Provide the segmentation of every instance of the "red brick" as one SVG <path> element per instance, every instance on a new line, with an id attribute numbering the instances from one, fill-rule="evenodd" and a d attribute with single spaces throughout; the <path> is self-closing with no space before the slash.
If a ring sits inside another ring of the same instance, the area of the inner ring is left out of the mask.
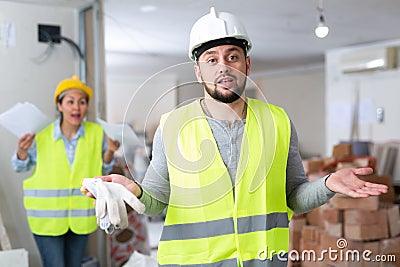
<path id="1" fill-rule="evenodd" d="M 301 257 L 303 251 L 314 251 L 315 253 L 316 258 L 317 260 L 320 254 L 320 245 L 318 242 L 307 240 L 301 238 L 300 243 L 300 249 L 299 254 L 302 260 L 301 265 L 303 267 L 320 267 L 325 266 L 325 262 L 318 261 L 313 259 L 309 260 L 306 258 L 308 254 L 306 254 L 306 257 Z"/>
<path id="2" fill-rule="evenodd" d="M 359 178 L 365 181 L 366 181 L 374 183 L 384 184 L 388 186 L 388 192 L 379 196 L 379 200 L 382 204 L 382 202 L 387 203 L 393 203 L 395 199 L 395 192 L 394 187 L 392 183 L 392 177 L 388 175 L 384 175 L 380 176 L 373 174 L 371 175 L 359 176 Z"/>
<path id="3" fill-rule="evenodd" d="M 380 267 L 400 267 L 400 253 L 395 253 L 393 254 L 387 255 L 383 255 L 385 256 L 387 260 L 385 262 L 381 262 L 380 265 Z M 394 261 L 393 259 L 394 257 Z"/>
<path id="4" fill-rule="evenodd" d="M 297 232 L 301 232 L 304 225 L 306 225 L 307 221 L 306 218 L 302 217 L 304 218 L 292 218 L 292 219 L 289 223 L 289 230 L 292 231 Z"/>
<path id="5" fill-rule="evenodd" d="M 311 158 L 313 159 L 308 159 L 303 161 L 303 165 L 305 168 L 306 173 L 319 173 L 319 172 L 325 164 L 325 160 L 322 158 Z"/>
<path id="6" fill-rule="evenodd" d="M 317 241 L 317 229 L 320 229 L 319 226 L 307 225 L 303 227 L 302 232 L 302 238 L 307 241 Z"/>
<path id="7" fill-rule="evenodd" d="M 335 208 L 326 208 L 328 209 L 324 209 L 322 215 L 324 220 L 329 222 L 332 223 L 339 223 L 343 222 L 343 211 Z"/>
<path id="8" fill-rule="evenodd" d="M 378 254 L 379 256 L 379 241 L 375 241 L 377 242 L 364 242 L 363 245 L 363 251 L 364 251 L 368 250 L 372 252 L 369 256 L 370 259 L 375 259 Z M 381 264 L 379 262 L 375 261 L 363 261 L 363 266 L 368 267 L 377 267 Z"/>
<path id="9" fill-rule="evenodd" d="M 325 230 L 321 228 L 318 228 L 315 232 L 315 238 L 316 242 L 321 243 L 321 236 L 325 234 Z"/>
<path id="10" fill-rule="evenodd" d="M 391 205 L 386 207 L 387 216 L 388 220 L 389 230 L 390 237 L 395 237 L 399 235 L 400 233 L 400 220 L 399 209 L 399 205 Z"/>
<path id="11" fill-rule="evenodd" d="M 349 241 L 347 246 L 344 250 L 345 253 L 351 250 L 352 251 L 357 250 L 359 254 L 359 261 L 358 259 L 353 257 L 354 254 L 344 254 L 348 256 L 347 260 L 345 257 L 346 263 L 346 267 L 379 267 L 379 262 L 373 261 L 375 258 L 375 256 L 379 254 L 379 241 L 371 242 L 359 242 Z M 371 261 L 367 261 L 363 259 L 363 255 L 362 253 L 367 250 L 371 251 L 371 255 L 369 255 L 369 257 Z"/>
<path id="12" fill-rule="evenodd" d="M 343 224 L 341 223 L 333 223 L 326 221 L 325 222 L 325 231 L 326 231 L 328 235 L 336 237 L 343 237 Z"/>
<path id="13" fill-rule="evenodd" d="M 386 204 L 381 205 L 382 209 L 386 209 L 388 213 L 388 216 L 389 220 L 394 221 L 396 221 L 400 219 L 400 213 L 399 209 L 400 205 L 394 204 L 388 204 L 384 203 Z"/>
<path id="14" fill-rule="evenodd" d="M 341 239 L 324 234 L 321 238 L 321 251 L 329 249 L 337 251 L 332 255 L 337 257 L 337 259 L 329 258 L 329 254 L 325 254 L 324 262 L 332 266 L 355 267 L 377 267 L 380 265 L 376 262 L 368 262 L 362 260 L 362 254 L 365 250 L 369 250 L 372 252 L 371 259 L 375 259 L 375 255 L 379 254 L 379 241 L 369 242 L 363 242 Z M 338 241 L 340 240 L 342 241 L 339 247 Z M 358 254 L 359 258 L 356 258 Z"/>
<path id="15" fill-rule="evenodd" d="M 382 254 L 392 254 L 399 253 L 400 255 L 400 237 L 394 237 L 396 238 L 392 238 L 380 240 L 380 246 L 379 246 L 381 255 Z M 399 259 L 400 261 L 400 258 Z"/>
<path id="16" fill-rule="evenodd" d="M 353 198 L 337 194 L 332 198 L 330 199 L 330 203 L 331 203 L 333 207 L 340 209 L 346 210 L 347 209 L 353 209 L 372 210 L 378 210 L 379 206 L 379 197 L 377 196 L 372 196 L 365 198 Z"/>
<path id="17" fill-rule="evenodd" d="M 400 233 L 400 220 L 397 221 L 393 222 L 390 222 L 389 225 L 389 236 L 391 237 L 395 237 L 399 235 Z"/>
<path id="18" fill-rule="evenodd" d="M 329 267 L 328 265 L 322 262 L 310 262 L 304 261 L 302 262 L 301 263 L 301 267 Z"/>
<path id="19" fill-rule="evenodd" d="M 307 213 L 307 220 L 310 225 L 318 226 L 322 228 L 326 227 L 324 225 L 323 215 L 322 217 L 323 210 L 328 208 L 330 207 L 326 204 L 325 204 Z"/>
<path id="20" fill-rule="evenodd" d="M 292 217 L 292 219 L 306 218 L 306 214 L 293 214 Z"/>
<path id="21" fill-rule="evenodd" d="M 323 251 L 338 250 L 337 241 L 338 243 L 338 238 L 336 237 L 331 236 L 326 233 L 325 233 L 321 235 L 321 246 L 320 244 L 321 253 Z M 340 261 L 340 258 L 335 258 L 337 259 L 330 258 L 329 254 L 325 253 L 323 256 L 323 262 L 330 265 L 337 266 L 345 266 L 345 262 L 344 261 Z M 333 254 L 332 256 L 337 256 L 337 254 Z"/>
<path id="22" fill-rule="evenodd" d="M 386 211 L 382 209 L 380 210 L 366 210 L 350 209 L 344 211 L 344 223 L 347 224 L 353 224 L 364 225 L 377 224 L 380 222 L 384 223 L 386 221 L 381 219 L 383 218 L 381 217 L 386 218 Z"/>
<path id="23" fill-rule="evenodd" d="M 352 145 L 350 144 L 338 144 L 333 147 L 332 156 L 333 157 L 337 159 L 341 159 L 350 156 L 352 156 Z"/>
<path id="24" fill-rule="evenodd" d="M 373 240 L 388 238 L 389 236 L 388 230 L 387 223 L 383 223 L 378 224 L 361 225 L 353 224 L 345 224 L 344 227 L 344 235 L 346 239 L 356 240 L 360 241 Z"/>
<path id="25" fill-rule="evenodd" d="M 298 232 L 290 231 L 289 236 L 290 243 L 289 244 L 289 250 L 295 250 L 299 251 L 300 249 L 300 240 L 302 236 L 301 232 Z"/>
<path id="26" fill-rule="evenodd" d="M 299 261 L 294 261 L 288 260 L 287 265 L 287 267 L 301 267 L 301 262 Z"/>
<path id="27" fill-rule="evenodd" d="M 300 251 L 307 250 L 313 250 L 317 253 L 321 252 L 320 251 L 320 244 L 317 242 L 309 240 L 307 240 L 303 238 L 301 238 L 300 241 Z"/>

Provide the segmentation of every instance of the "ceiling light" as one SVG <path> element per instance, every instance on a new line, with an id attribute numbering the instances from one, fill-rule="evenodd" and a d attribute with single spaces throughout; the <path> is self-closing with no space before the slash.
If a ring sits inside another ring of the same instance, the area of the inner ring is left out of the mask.
<path id="1" fill-rule="evenodd" d="M 323 38 L 327 36 L 329 32 L 329 28 L 325 25 L 323 20 L 323 16 L 321 14 L 320 19 L 320 21 L 315 29 L 315 35 L 319 38 Z"/>
<path id="2" fill-rule="evenodd" d="M 317 9 L 319 13 L 319 18 L 317 26 L 315 29 L 315 35 L 319 38 L 324 38 L 328 35 L 329 31 L 329 28 L 325 25 L 325 21 L 323 13 L 323 5 L 322 1 L 324 0 L 320 0 Z"/>

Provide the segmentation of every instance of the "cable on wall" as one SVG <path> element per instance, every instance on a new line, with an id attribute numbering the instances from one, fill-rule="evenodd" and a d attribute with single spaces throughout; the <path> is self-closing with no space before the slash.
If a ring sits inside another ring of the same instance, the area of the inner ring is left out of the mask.
<path id="1" fill-rule="evenodd" d="M 63 36 L 60 35 L 58 38 L 65 41 L 75 49 L 76 49 L 81 59 L 84 59 L 84 56 L 81 50 L 77 44 L 71 39 L 67 37 Z"/>
<path id="2" fill-rule="evenodd" d="M 43 30 L 39 30 L 39 34 L 49 43 L 53 44 L 54 46 L 54 43 L 60 43 L 61 40 L 66 41 L 72 48 L 76 50 L 78 54 L 81 59 L 84 59 L 84 55 L 83 53 L 77 44 L 71 39 L 67 37 L 60 35 L 51 35 L 47 32 Z"/>
<path id="3" fill-rule="evenodd" d="M 54 45 L 54 43 L 51 37 L 47 32 L 41 31 L 40 33 L 47 41 L 48 46 L 46 48 L 44 52 L 38 56 L 33 58 L 30 59 L 37 64 L 40 64 L 47 60 L 49 58 L 53 51 Z"/>
<path id="4" fill-rule="evenodd" d="M 52 42 L 48 42 L 48 45 L 43 53 L 36 57 L 30 59 L 35 63 L 38 64 L 40 64 L 44 62 L 49 58 L 52 53 L 54 49 L 54 43 Z"/>

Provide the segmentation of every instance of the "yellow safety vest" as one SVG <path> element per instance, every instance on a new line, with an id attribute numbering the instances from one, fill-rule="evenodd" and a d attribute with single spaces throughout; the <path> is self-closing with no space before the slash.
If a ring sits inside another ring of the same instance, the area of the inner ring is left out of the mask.
<path id="1" fill-rule="evenodd" d="M 288 223 L 292 213 L 286 205 L 286 169 L 290 140 L 290 121 L 283 109 L 254 99 L 248 99 L 247 115 L 234 189 L 227 169 L 219 152 L 210 127 L 198 101 L 172 111 L 161 118 L 161 126 L 163 142 L 168 164 L 171 192 L 164 227 L 158 249 L 158 259 L 160 266 L 241 266 L 245 267 L 266 266 L 286 266 L 286 262 L 280 262 L 275 258 L 280 253 L 288 252 L 289 238 Z"/>
<path id="2" fill-rule="evenodd" d="M 84 195 L 80 191 L 82 178 L 98 176 L 102 174 L 102 149 L 103 131 L 100 126 L 89 122 L 84 122 L 85 132 L 84 136 L 79 138 L 75 153 L 74 161 L 71 169 L 66 153 L 63 140 L 58 138 L 55 142 L 53 137 L 54 123 L 36 135 L 37 159 L 37 163 L 33 175 L 24 181 L 23 185 L 24 189 L 24 202 L 31 231 L 35 234 L 53 236 L 61 235 L 65 233 L 70 229 L 77 234 L 88 234 L 93 232 L 97 229 L 97 225 L 94 207 L 93 200 Z"/>

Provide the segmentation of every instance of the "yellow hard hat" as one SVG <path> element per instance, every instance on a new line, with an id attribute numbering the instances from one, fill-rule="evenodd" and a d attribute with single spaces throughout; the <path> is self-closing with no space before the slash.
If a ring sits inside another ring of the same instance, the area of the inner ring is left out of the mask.
<path id="1" fill-rule="evenodd" d="M 57 104 L 57 102 L 59 95 L 65 91 L 73 89 L 80 90 L 81 90 L 87 94 L 88 98 L 88 100 L 90 100 L 93 93 L 93 90 L 80 80 L 77 75 L 73 75 L 72 78 L 66 79 L 61 81 L 58 85 L 55 91 L 54 96 L 54 100 Z"/>

